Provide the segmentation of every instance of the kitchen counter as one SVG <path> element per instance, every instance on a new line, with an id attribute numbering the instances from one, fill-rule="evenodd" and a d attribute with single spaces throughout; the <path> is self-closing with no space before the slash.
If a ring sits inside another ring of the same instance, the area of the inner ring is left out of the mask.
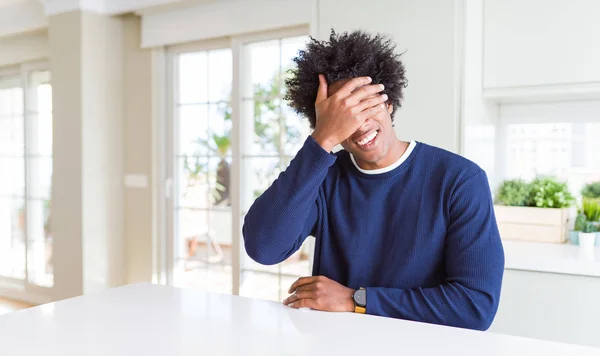
<path id="1" fill-rule="evenodd" d="M 553 273 L 577 275 L 595 277 L 600 277 L 600 247 L 595 247 L 593 253 L 589 254 L 585 254 L 579 245 L 528 242 L 514 241 L 503 241 L 505 253 L 505 269 Z"/>

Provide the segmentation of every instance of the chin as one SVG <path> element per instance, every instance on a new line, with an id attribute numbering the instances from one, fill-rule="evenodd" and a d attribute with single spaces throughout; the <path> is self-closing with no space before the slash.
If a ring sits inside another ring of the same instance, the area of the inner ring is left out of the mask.
<path id="1" fill-rule="evenodd" d="M 377 150 L 369 151 L 366 152 L 360 149 L 354 148 L 351 153 L 353 154 L 355 158 L 363 162 L 372 163 L 376 163 L 380 161 L 385 155 L 381 150 Z"/>

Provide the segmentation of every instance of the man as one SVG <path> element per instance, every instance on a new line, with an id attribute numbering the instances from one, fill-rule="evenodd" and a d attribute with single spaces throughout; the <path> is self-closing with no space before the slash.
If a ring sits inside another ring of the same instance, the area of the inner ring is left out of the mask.
<path id="1" fill-rule="evenodd" d="M 295 60 L 297 67 L 287 81 L 288 99 L 298 112 L 308 117 L 313 131 L 288 167 L 252 206 L 245 219 L 243 233 L 247 254 L 259 263 L 274 264 L 281 262 L 298 250 L 308 235 L 316 236 L 313 276 L 298 279 L 290 288 L 292 295 L 283 302 L 294 308 L 309 308 L 327 311 L 356 312 L 482 330 L 489 328 L 497 311 L 504 266 L 504 255 L 493 210 L 493 204 L 486 174 L 477 165 L 455 154 L 416 141 L 404 142 L 397 139 L 392 122 L 406 86 L 405 69 L 389 39 L 359 31 L 339 35 L 332 32 L 329 42 L 311 41 Z M 335 154 L 330 153 L 339 143 L 345 149 Z"/>

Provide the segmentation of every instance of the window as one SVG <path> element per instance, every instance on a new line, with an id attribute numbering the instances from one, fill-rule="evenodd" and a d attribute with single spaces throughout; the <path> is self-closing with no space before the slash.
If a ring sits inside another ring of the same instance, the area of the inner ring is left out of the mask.
<path id="1" fill-rule="evenodd" d="M 236 238 L 235 230 L 240 230 L 243 217 L 253 202 L 287 166 L 304 141 L 309 132 L 308 121 L 298 117 L 283 99 L 285 92 L 284 79 L 299 49 L 303 47 L 307 38 L 294 29 L 288 35 L 235 38 L 169 48 L 169 61 L 172 66 L 172 117 L 169 138 L 167 175 L 173 178 L 173 198 L 169 203 L 171 212 L 167 224 L 170 238 L 167 245 L 173 250 L 168 255 L 171 281 L 175 285 L 226 293 L 234 293 L 266 299 L 281 300 L 288 288 L 296 278 L 310 274 L 310 249 L 308 244 L 282 264 L 274 266 L 262 266 L 254 262 L 244 253 L 242 241 Z M 234 171 L 239 172 L 240 194 L 237 198 L 231 195 Z M 240 133 L 238 142 L 231 134 L 236 124 Z M 239 147 L 240 153 L 237 160 L 231 147 Z M 233 88 L 240 88 L 239 96 L 233 97 Z M 240 72 L 233 71 L 234 63 L 239 63 Z M 243 214 L 236 218 L 233 211 Z M 235 251 L 241 251 L 238 261 Z"/>
<path id="2" fill-rule="evenodd" d="M 585 183 L 600 180 L 600 112 L 600 102 L 585 102 L 555 103 L 504 106 L 501 111 L 501 120 L 505 134 L 505 179 L 521 178 L 529 181 L 537 176 L 554 176 L 562 180 L 567 181 L 573 193 L 579 193 Z"/>
<path id="3" fill-rule="evenodd" d="M 30 284 L 48 287 L 53 286 L 52 257 L 52 235 L 50 227 L 51 211 L 52 155 L 52 97 L 49 71 L 25 66 L 4 74 L 0 73 L 0 173 L 0 241 L 0 276 L 25 281 Z"/>
<path id="4" fill-rule="evenodd" d="M 242 97 L 242 121 L 252 123 L 253 134 L 245 136 L 246 140 L 242 154 L 242 213 L 246 213 L 254 200 L 261 195 L 287 166 L 300 148 L 308 134 L 308 121 L 297 116 L 284 100 L 285 90 L 284 82 L 287 71 L 293 67 L 293 59 L 306 42 L 306 37 L 302 36 L 247 43 L 243 49 L 243 58 L 248 72 L 243 74 L 249 85 L 243 86 Z M 295 254 L 282 263 L 274 266 L 263 266 L 251 260 L 245 253 L 242 258 L 240 294 L 244 296 L 275 300 L 281 300 L 286 297 L 288 288 L 298 277 L 310 275 L 309 264 L 309 245 L 305 242 L 304 246 Z"/>
<path id="5" fill-rule="evenodd" d="M 175 255 L 174 284 L 187 287 L 201 287 L 215 292 L 228 293 L 232 292 L 231 219 L 230 185 L 231 149 L 230 135 L 231 124 L 232 51 L 228 48 L 181 53 L 177 55 L 178 87 L 175 103 L 176 139 L 179 143 L 176 152 L 176 186 L 175 213 L 177 237 Z"/>

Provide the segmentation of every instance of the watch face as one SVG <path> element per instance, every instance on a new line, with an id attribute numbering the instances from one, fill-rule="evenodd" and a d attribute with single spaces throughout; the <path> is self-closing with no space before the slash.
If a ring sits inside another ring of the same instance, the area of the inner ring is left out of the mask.
<path id="1" fill-rule="evenodd" d="M 355 304 L 361 307 L 366 307 L 366 290 L 362 289 L 360 289 L 355 292 L 353 297 Z"/>

